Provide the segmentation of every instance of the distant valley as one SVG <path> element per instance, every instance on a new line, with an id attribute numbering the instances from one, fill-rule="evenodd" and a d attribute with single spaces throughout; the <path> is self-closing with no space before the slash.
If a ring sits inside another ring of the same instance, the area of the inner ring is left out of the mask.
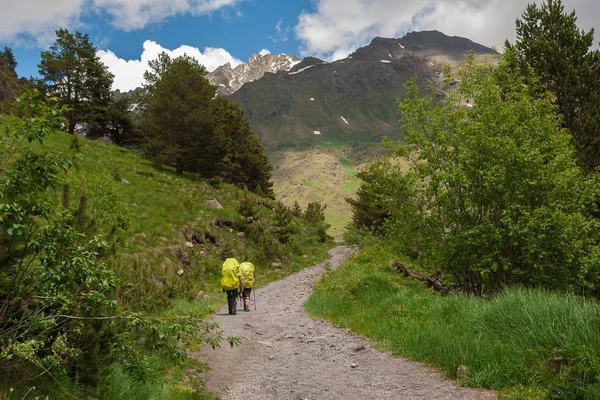
<path id="1" fill-rule="evenodd" d="M 284 62 L 292 59 L 285 55 L 253 55 L 246 67 L 238 66 L 239 70 L 252 70 L 248 65 L 257 64 L 263 65 L 261 78 L 249 79 L 228 97 L 243 108 L 254 131 L 265 145 L 274 168 L 275 192 L 288 206 L 297 201 L 304 207 L 309 201 L 320 201 L 327 205 L 326 215 L 332 225 L 331 234 L 339 234 L 350 220 L 350 208 L 343 198 L 354 195 L 359 183 L 354 174 L 364 163 L 381 153 L 381 140 L 383 136 L 395 139 L 402 139 L 397 102 L 404 94 L 404 83 L 417 74 L 419 83 L 423 88 L 428 80 L 441 87 L 443 66 L 448 63 L 454 69 L 466 59 L 468 52 L 473 51 L 477 61 L 494 58 L 497 53 L 493 50 L 464 38 L 448 36 L 436 31 L 410 33 L 400 39 L 376 38 L 367 46 L 358 49 L 346 58 L 331 63 L 310 56 L 298 63 Z M 274 60 L 279 60 L 281 67 L 269 69 Z M 262 57 L 270 57 L 259 62 Z"/>

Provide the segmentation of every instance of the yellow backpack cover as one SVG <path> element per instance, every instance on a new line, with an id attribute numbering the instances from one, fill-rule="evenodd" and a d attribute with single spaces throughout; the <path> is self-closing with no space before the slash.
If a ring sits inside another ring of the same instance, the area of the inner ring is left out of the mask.
<path id="1" fill-rule="evenodd" d="M 254 266 L 252 263 L 248 262 L 242 262 L 240 265 L 240 274 L 242 279 L 242 283 L 244 288 L 251 288 L 253 287 L 254 279 Z"/>
<path id="2" fill-rule="evenodd" d="M 240 265 L 238 261 L 234 258 L 227 258 L 222 266 L 222 270 L 221 285 L 222 289 L 227 290 L 233 290 L 239 288 Z"/>

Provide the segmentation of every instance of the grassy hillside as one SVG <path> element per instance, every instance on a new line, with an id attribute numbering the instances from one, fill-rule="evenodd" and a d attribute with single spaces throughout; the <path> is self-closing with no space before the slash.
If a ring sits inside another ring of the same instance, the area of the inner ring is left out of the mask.
<path id="1" fill-rule="evenodd" d="M 290 246 L 272 243 L 272 249 L 256 243 L 248 233 L 244 218 L 236 211 L 243 191 L 230 185 L 220 183 L 213 185 L 192 175 L 178 175 L 169 170 L 158 170 L 147 160 L 129 150 L 114 145 L 78 138 L 81 143 L 78 167 L 69 173 L 71 195 L 75 199 L 85 185 L 89 199 L 90 209 L 98 214 L 98 224 L 112 223 L 108 214 L 116 215 L 124 221 L 125 230 L 120 234 L 118 253 L 112 262 L 128 283 L 141 286 L 122 290 L 123 300 L 136 302 L 144 297 L 148 285 L 172 287 L 172 295 L 193 295 L 203 290 L 210 297 L 218 285 L 216 276 L 219 272 L 224 253 L 231 251 L 239 258 L 253 261 L 257 267 L 259 281 L 273 279 L 313 263 L 317 259 L 326 257 L 327 246 L 321 243 L 299 240 Z M 273 222 L 275 201 L 260 198 L 248 193 L 258 203 L 259 223 L 270 229 Z M 46 149 L 69 153 L 73 137 L 58 131 L 43 144 Z M 195 232 L 206 239 L 206 244 L 187 247 L 189 236 Z M 177 255 L 178 249 L 186 251 L 190 257 L 190 265 L 183 263 Z M 282 269 L 272 269 L 270 263 L 280 261 L 284 255 L 288 260 Z M 205 201 L 215 198 L 224 208 L 218 209 L 208 207 Z M 139 282 L 139 273 L 151 277 L 150 282 Z M 183 285 L 180 281 L 189 281 L 191 276 L 194 285 Z M 207 233 L 215 239 L 215 244 L 206 238 Z M 311 229 L 301 225 L 300 230 Z M 306 253 L 312 256 L 303 258 Z"/>
<path id="2" fill-rule="evenodd" d="M 220 267 L 227 254 L 232 254 L 240 260 L 252 261 L 256 267 L 256 284 L 260 286 L 325 259 L 330 242 L 324 240 L 317 227 L 306 225 L 302 219 L 292 216 L 288 225 L 282 226 L 276 215 L 282 211 L 275 200 L 261 198 L 227 184 L 204 181 L 193 175 L 178 175 L 169 169 L 158 170 L 138 154 L 116 146 L 73 136 L 60 132 L 54 132 L 44 139 L 43 145 L 36 143 L 31 145 L 34 150 L 60 153 L 77 159 L 76 166 L 65 175 L 63 189 L 48 193 L 55 203 L 64 203 L 65 193 L 69 192 L 67 209 L 74 214 L 84 197 L 87 211 L 86 225 L 93 226 L 94 232 L 104 238 L 114 227 L 118 228 L 115 242 L 101 259 L 114 270 L 119 281 L 113 296 L 121 306 L 134 311 L 145 311 L 157 316 L 208 316 L 224 303 L 226 298 L 220 289 Z M 169 361 L 165 354 L 150 350 L 145 359 L 153 372 L 149 381 L 140 384 L 124 373 L 120 365 L 104 365 L 108 374 L 99 388 L 79 387 L 66 375 L 55 380 L 47 376 L 36 381 L 36 390 L 24 380 L 0 382 L 0 398 L 12 388 L 16 388 L 15 397 L 22 398 L 29 389 L 29 395 L 47 395 L 57 399 L 67 391 L 81 399 L 87 396 L 119 399 L 166 398 L 203 398 L 201 383 L 189 379 L 190 373 L 186 368 L 202 368 L 189 361 L 182 370 Z M 255 210 L 242 216 L 238 211 L 240 202 Z M 217 200 L 223 208 L 213 208 L 206 204 L 211 199 Z"/>
<path id="3" fill-rule="evenodd" d="M 377 155 L 376 148 L 371 148 L 366 152 L 358 142 L 348 147 L 333 145 L 329 148 L 316 147 L 303 150 L 278 151 L 270 153 L 270 159 L 274 167 L 274 191 L 287 206 L 292 206 L 297 201 L 304 209 L 308 203 L 317 201 L 326 205 L 325 214 L 326 220 L 331 226 L 327 233 L 333 236 L 342 234 L 351 220 L 351 209 L 345 198 L 354 196 L 360 183 L 356 175 L 356 170 L 372 157 Z M 358 164 L 357 168 L 349 159 Z"/>

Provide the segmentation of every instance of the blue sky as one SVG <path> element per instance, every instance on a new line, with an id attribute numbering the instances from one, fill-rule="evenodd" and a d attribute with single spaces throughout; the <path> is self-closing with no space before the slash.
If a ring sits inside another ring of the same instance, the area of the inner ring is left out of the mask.
<path id="1" fill-rule="evenodd" d="M 10 46 L 17 56 L 19 76 L 36 75 L 41 52 L 53 42 L 55 29 L 61 27 L 88 33 L 101 58 L 115 75 L 115 89 L 128 90 L 141 84 L 141 77 L 148 61 L 164 50 L 174 55 L 186 53 L 195 57 L 210 70 L 227 62 L 234 64 L 246 61 L 252 53 L 265 49 L 273 53 L 284 53 L 302 56 L 310 55 L 330 60 L 343 58 L 358 47 L 368 44 L 375 36 L 402 37 L 407 31 L 436 29 L 450 35 L 464 36 L 485 45 L 501 48 L 505 39 L 514 40 L 514 23 L 530 0 L 248 0 L 0 0 L 3 17 L 0 26 L 0 47 Z M 600 0 L 563 0 L 566 10 L 576 10 L 580 27 L 588 30 L 600 21 Z M 596 43 L 600 40 L 597 32 Z"/>

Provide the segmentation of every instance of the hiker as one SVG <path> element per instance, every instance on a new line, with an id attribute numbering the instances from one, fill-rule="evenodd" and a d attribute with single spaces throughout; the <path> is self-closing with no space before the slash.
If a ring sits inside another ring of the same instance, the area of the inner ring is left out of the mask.
<path id="1" fill-rule="evenodd" d="M 236 315 L 238 290 L 240 287 L 241 282 L 240 271 L 240 265 L 236 258 L 228 257 L 225 261 L 222 266 L 221 286 L 223 291 L 227 292 L 228 307 L 230 315 Z"/>
<path id="2" fill-rule="evenodd" d="M 250 311 L 250 295 L 253 287 L 254 279 L 254 265 L 248 261 L 240 263 L 240 276 L 242 288 L 242 292 L 244 309 L 246 312 Z"/>

